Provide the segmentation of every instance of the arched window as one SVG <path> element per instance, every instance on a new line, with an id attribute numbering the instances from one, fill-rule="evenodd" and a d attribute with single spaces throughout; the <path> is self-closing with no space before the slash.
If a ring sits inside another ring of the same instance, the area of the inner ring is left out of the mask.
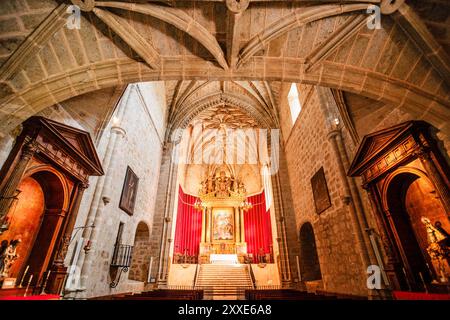
<path id="1" fill-rule="evenodd" d="M 288 101 L 290 109 L 292 121 L 293 125 L 294 124 L 301 110 L 301 106 L 299 98 L 299 95 L 296 83 L 292 83 L 291 86 L 290 90 L 288 94 Z"/>

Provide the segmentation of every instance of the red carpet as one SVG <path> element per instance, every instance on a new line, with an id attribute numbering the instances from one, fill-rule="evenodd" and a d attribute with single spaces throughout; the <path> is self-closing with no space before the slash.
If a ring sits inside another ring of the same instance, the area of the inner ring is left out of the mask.
<path id="1" fill-rule="evenodd" d="M 450 294 L 437 294 L 433 293 L 413 292 L 395 291 L 393 292 L 395 300 L 450 300 Z"/>
<path id="2" fill-rule="evenodd" d="M 41 295 L 25 296 L 27 297 L 21 296 L 12 296 L 0 297 L 0 300 L 59 300 L 61 296 L 57 295 L 53 295 L 47 294 L 49 295 Z"/>

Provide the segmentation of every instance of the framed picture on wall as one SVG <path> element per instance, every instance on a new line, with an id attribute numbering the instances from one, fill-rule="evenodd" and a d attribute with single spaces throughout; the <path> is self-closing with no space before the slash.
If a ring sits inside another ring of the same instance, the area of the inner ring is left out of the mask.
<path id="1" fill-rule="evenodd" d="M 331 206 L 331 202 L 323 167 L 321 167 L 314 175 L 311 179 L 311 184 L 314 200 L 315 205 L 316 213 L 319 214 L 327 209 Z"/>
<path id="2" fill-rule="evenodd" d="M 134 209 L 136 198 L 139 179 L 129 166 L 127 166 L 127 169 L 119 204 L 119 208 L 120 208 L 130 215 L 134 214 Z"/>

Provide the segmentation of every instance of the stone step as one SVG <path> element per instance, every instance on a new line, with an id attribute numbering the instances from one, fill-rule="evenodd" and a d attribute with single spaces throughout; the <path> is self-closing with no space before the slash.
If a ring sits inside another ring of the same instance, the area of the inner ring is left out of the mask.
<path id="1" fill-rule="evenodd" d="M 203 289 L 205 299 L 242 299 L 242 293 L 245 288 L 252 288 L 253 286 L 251 278 L 248 270 L 248 266 L 244 265 L 228 264 L 229 265 L 221 264 L 204 264 L 199 266 L 199 271 L 197 275 L 196 288 Z"/>

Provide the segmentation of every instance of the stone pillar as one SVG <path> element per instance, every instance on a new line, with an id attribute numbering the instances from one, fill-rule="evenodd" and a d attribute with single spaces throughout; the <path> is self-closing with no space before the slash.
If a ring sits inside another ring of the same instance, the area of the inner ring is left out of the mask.
<path id="1" fill-rule="evenodd" d="M 82 238 L 89 240 L 84 249 L 80 253 L 77 262 L 77 268 L 81 271 L 78 291 L 85 291 L 87 280 L 94 253 L 90 251 L 90 247 L 96 239 L 98 231 L 93 232 L 101 227 L 100 219 L 104 204 L 102 198 L 106 193 L 106 189 L 110 187 L 111 181 L 111 170 L 114 156 L 118 143 L 118 136 L 125 136 L 125 130 L 117 126 L 111 126 L 110 136 L 106 148 L 105 154 L 103 158 L 102 165 L 105 171 L 105 175 L 98 178 L 94 191 L 93 197 L 85 223 Z M 131 85 L 126 91 L 124 96 L 119 104 L 116 116 L 117 122 L 120 122 L 124 115 L 131 93 L 134 89 L 134 85 Z"/>
<path id="2" fill-rule="evenodd" d="M 348 207 L 353 228 L 355 237 L 355 245 L 357 246 L 362 266 L 361 274 L 366 274 L 367 268 L 371 263 L 367 248 L 366 249 L 363 231 L 361 230 L 357 215 L 356 210 L 351 194 L 349 184 L 339 148 L 337 138 L 340 133 L 340 130 L 334 130 L 329 133 L 328 138 L 330 140 L 335 157 L 338 163 L 339 173 L 344 189 L 344 194 L 343 198 Z M 371 295 L 371 289 L 368 294 Z"/>
<path id="3" fill-rule="evenodd" d="M 170 239 L 174 208 L 173 209 L 174 200 L 177 195 L 178 191 L 176 184 L 177 177 L 178 151 L 177 145 L 179 141 L 167 142 L 165 152 L 169 153 L 168 166 L 169 170 L 167 184 L 165 189 L 164 214 L 161 238 L 159 255 L 158 274 L 158 286 L 162 287 L 167 284 L 169 269 L 169 261 Z"/>
<path id="4" fill-rule="evenodd" d="M 81 270 L 80 285 L 80 290 L 82 291 L 86 290 L 87 278 L 89 277 L 97 250 L 98 235 L 102 231 L 104 210 L 106 203 L 103 199 L 105 198 L 109 198 L 112 181 L 112 172 L 115 166 L 115 162 L 119 143 L 119 136 L 123 138 L 126 134 L 125 130 L 117 126 L 113 126 L 111 129 L 111 134 L 113 143 L 109 144 L 108 157 L 110 158 L 108 169 L 104 177 L 101 190 L 98 192 L 100 199 L 96 204 L 93 200 L 90 208 L 90 216 L 85 231 L 91 230 L 88 240 L 88 250 L 85 250 L 85 258 L 82 264 Z M 95 196 L 94 200 L 96 200 Z"/>
<path id="5" fill-rule="evenodd" d="M 277 242 L 279 253 L 279 261 L 280 280 L 284 286 L 291 286 L 291 271 L 289 255 L 288 242 L 288 237 L 286 225 L 286 219 L 283 201 L 281 186 L 279 179 L 279 173 L 272 176 L 272 186 L 274 186 L 274 190 L 273 190 L 275 209 L 277 220 Z"/>
<path id="6" fill-rule="evenodd" d="M 440 197 L 442 203 L 448 215 L 450 215 L 450 191 L 448 186 L 444 180 L 434 162 L 431 154 L 431 150 L 423 146 L 417 153 L 418 156 L 436 189 Z"/>
<path id="7" fill-rule="evenodd" d="M 361 200 L 361 196 L 354 178 L 346 175 L 346 179 L 348 183 L 351 199 L 354 203 L 355 211 L 359 222 L 360 228 L 363 233 L 363 237 L 371 265 L 377 263 L 376 255 L 375 254 L 376 248 L 373 248 L 370 240 L 369 233 L 368 233 L 371 229 L 368 223 L 365 210 Z M 344 145 L 341 131 L 337 130 L 336 140 L 340 157 L 339 161 L 341 161 L 343 165 L 345 172 L 347 172 L 350 166 L 348 157 L 346 149 Z"/>
<path id="8" fill-rule="evenodd" d="M 23 146 L 19 160 L 15 166 L 12 172 L 9 176 L 0 193 L 0 234 L 8 228 L 7 222 L 4 221 L 14 200 L 16 199 L 17 195 L 17 188 L 30 161 L 38 149 L 37 143 L 33 141 L 30 141 Z"/>

